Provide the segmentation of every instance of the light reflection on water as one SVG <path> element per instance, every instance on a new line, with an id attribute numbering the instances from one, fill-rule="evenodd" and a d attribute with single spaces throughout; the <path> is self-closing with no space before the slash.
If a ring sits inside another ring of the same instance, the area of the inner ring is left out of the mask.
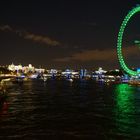
<path id="1" fill-rule="evenodd" d="M 130 85 L 125 84 L 121 84 L 117 86 L 115 91 L 116 93 L 116 105 L 117 113 L 119 114 L 117 114 L 120 118 L 126 116 L 133 114 L 135 110 L 134 101 L 134 95 L 135 93 L 134 88 L 129 86 Z"/>
<path id="2" fill-rule="evenodd" d="M 140 110 L 138 105 L 140 105 L 140 100 L 137 99 L 140 97 L 139 91 L 140 89 L 139 87 L 134 87 L 127 84 L 120 84 L 116 86 L 115 91 L 116 105 L 114 109 L 115 111 L 115 115 L 116 127 L 117 133 L 123 133 L 120 135 L 125 135 L 129 137 L 127 138 L 133 138 L 133 137 L 137 138 L 138 137 L 139 139 L 139 133 L 140 127 L 139 122 L 140 120 L 138 116 Z"/>
<path id="3" fill-rule="evenodd" d="M 67 81 L 60 81 L 50 80 L 45 83 L 41 81 L 37 81 L 26 83 L 22 85 L 15 85 L 8 90 L 7 99 L 4 101 L 3 106 L 0 110 L 0 139 L 6 139 L 4 138 L 15 139 L 81 139 L 95 139 L 99 138 L 108 140 L 111 139 L 140 139 L 140 97 L 140 87 L 133 87 L 126 84 L 111 85 L 99 84 L 92 81 L 80 80 L 82 81 L 75 81 L 71 83 Z"/>

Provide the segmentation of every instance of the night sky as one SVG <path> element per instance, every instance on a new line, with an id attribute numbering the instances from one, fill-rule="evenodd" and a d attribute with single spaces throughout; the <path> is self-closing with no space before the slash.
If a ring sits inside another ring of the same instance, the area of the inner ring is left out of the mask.
<path id="1" fill-rule="evenodd" d="M 37 67 L 41 66 L 47 68 L 56 68 L 60 69 L 67 68 L 80 69 L 78 68 L 96 69 L 101 66 L 106 69 L 119 68 L 119 66 L 116 54 L 117 35 L 121 24 L 123 19 L 130 10 L 138 4 L 140 4 L 140 1 L 127 1 L 123 0 L 109 1 L 94 1 L 96 0 L 88 1 L 89 0 L 82 1 L 78 0 L 72 1 L 60 1 L 50 1 L 46 0 L 42 1 L 33 1 L 31 0 L 26 2 L 24 1 L 0 1 L 0 64 L 4 65 L 13 63 L 16 64 L 28 65 L 30 63 Z M 123 51 L 125 59 L 127 63 L 131 67 L 138 67 L 140 60 L 139 54 L 140 50 L 138 45 L 134 44 L 134 40 L 140 40 L 140 14 L 136 14 L 131 20 L 128 25 L 125 32 L 123 44 Z"/>

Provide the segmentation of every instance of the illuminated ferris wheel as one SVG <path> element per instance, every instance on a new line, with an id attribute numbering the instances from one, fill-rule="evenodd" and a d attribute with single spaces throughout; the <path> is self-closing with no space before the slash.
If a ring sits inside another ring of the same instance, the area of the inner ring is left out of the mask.
<path id="1" fill-rule="evenodd" d="M 123 35 L 126 27 L 131 17 L 135 15 L 136 13 L 140 12 L 140 6 L 138 6 L 134 8 L 127 14 L 122 23 L 118 34 L 117 47 L 117 53 L 120 65 L 122 69 L 130 75 L 134 76 L 140 74 L 140 72 L 132 70 L 133 69 L 128 68 L 124 60 L 124 58 L 122 52 L 122 47 Z"/>

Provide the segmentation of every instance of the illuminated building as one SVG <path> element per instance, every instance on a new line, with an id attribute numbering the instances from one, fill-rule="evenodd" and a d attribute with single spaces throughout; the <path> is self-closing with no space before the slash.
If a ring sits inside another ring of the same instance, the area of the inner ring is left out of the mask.
<path id="1" fill-rule="evenodd" d="M 25 73 L 32 72 L 36 71 L 35 70 L 35 69 L 30 63 L 28 66 L 24 66 L 24 67 L 21 65 L 14 65 L 12 62 L 12 64 L 8 66 L 8 70 L 13 71 L 18 71 L 16 72 L 21 71 Z"/>
<path id="2" fill-rule="evenodd" d="M 22 65 L 14 65 L 12 62 L 12 64 L 8 66 L 8 70 L 13 71 L 17 71 L 22 70 Z"/>
<path id="3" fill-rule="evenodd" d="M 68 78 L 72 77 L 70 78 L 75 78 L 78 74 L 79 76 L 79 72 L 73 70 L 67 69 L 65 71 L 61 73 L 62 75 L 63 76 Z"/>
<path id="4" fill-rule="evenodd" d="M 45 69 L 39 68 L 35 68 L 35 72 L 40 73 L 44 73 L 45 71 Z"/>

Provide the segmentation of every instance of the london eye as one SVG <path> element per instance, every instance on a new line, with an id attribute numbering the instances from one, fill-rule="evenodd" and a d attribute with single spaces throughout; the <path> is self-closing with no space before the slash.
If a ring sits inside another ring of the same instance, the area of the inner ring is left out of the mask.
<path id="1" fill-rule="evenodd" d="M 124 60 L 124 57 L 122 51 L 122 46 L 123 38 L 125 30 L 126 27 L 129 21 L 135 14 L 140 12 L 140 6 L 137 6 L 134 8 L 129 12 L 128 13 L 125 17 L 122 23 L 118 34 L 117 47 L 117 53 L 120 65 L 123 70 L 127 73 L 132 76 L 135 76 L 140 74 L 140 72 L 138 71 L 133 70 L 128 67 Z"/>

